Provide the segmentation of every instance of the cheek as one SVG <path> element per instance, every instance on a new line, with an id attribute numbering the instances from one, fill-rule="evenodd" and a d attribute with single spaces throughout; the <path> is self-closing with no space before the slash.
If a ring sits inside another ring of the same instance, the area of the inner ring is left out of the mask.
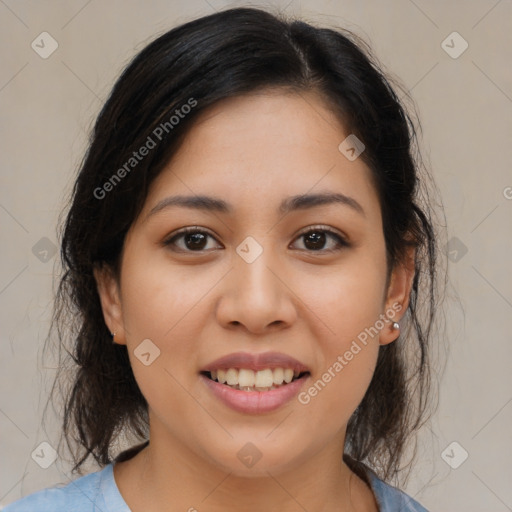
<path id="1" fill-rule="evenodd" d="M 197 332 L 200 327 L 197 315 L 200 299 L 212 285 L 192 276 L 190 270 L 170 269 L 169 263 L 149 254 L 145 257 L 132 260 L 127 258 L 123 267 L 125 277 L 122 287 L 123 316 L 126 335 L 127 346 L 134 375 L 140 389 L 155 414 L 164 417 L 170 408 L 177 417 L 187 417 L 191 404 L 190 398 L 184 388 L 189 388 L 190 370 L 197 347 L 194 342 Z M 151 344 L 146 343 L 147 348 L 143 352 L 138 348 L 149 339 Z M 149 352 L 150 356 L 145 360 L 137 356 Z"/>
<path id="2" fill-rule="evenodd" d="M 376 308 L 368 308 L 368 302 L 363 310 L 353 301 L 344 301 L 340 299 L 339 304 L 327 319 L 336 334 L 329 333 L 317 338 L 317 354 L 320 353 L 318 371 L 311 377 L 309 385 L 299 396 L 299 403 L 304 404 L 308 423 L 312 421 L 325 431 L 334 430 L 347 423 L 366 393 L 373 376 L 380 346 L 374 327 L 378 318 L 375 314 Z"/>
<path id="3" fill-rule="evenodd" d="M 132 343 L 140 338 L 153 337 L 163 343 L 171 343 L 175 333 L 183 329 L 192 315 L 197 314 L 197 307 L 205 294 L 214 284 L 213 276 L 203 273 L 194 272 L 191 267 L 184 267 L 172 266 L 166 258 L 164 253 L 153 251 L 153 255 L 148 250 L 148 254 L 133 260 L 127 259 L 124 263 L 123 271 L 126 276 L 122 289 L 123 317 L 128 334 L 128 338 Z M 132 249 L 132 253 L 136 253 L 136 249 Z"/>
<path id="4" fill-rule="evenodd" d="M 212 306 L 208 294 L 215 289 L 215 285 L 226 270 L 219 268 L 216 272 L 207 268 L 200 270 L 196 267 L 188 265 L 172 265 L 164 251 L 147 250 L 144 254 L 145 247 L 131 247 L 129 254 L 137 257 L 127 257 L 123 263 L 122 290 L 123 316 L 128 349 L 134 374 L 143 394 L 151 401 L 169 400 L 169 393 L 174 394 L 174 401 L 179 402 L 182 390 L 178 382 L 188 388 L 195 384 L 197 352 L 204 334 L 205 324 L 212 319 Z M 158 356 L 150 366 L 144 366 L 136 356 L 139 347 L 146 338 L 155 344 Z"/>
<path id="5" fill-rule="evenodd" d="M 384 325 L 380 317 L 383 312 L 382 297 L 385 283 L 383 275 L 385 269 L 384 262 L 379 262 L 372 258 L 362 256 L 346 262 L 329 277 L 301 279 L 302 285 L 299 292 L 303 297 L 307 297 L 307 305 L 315 314 L 315 321 L 310 323 L 317 330 L 313 334 L 317 348 L 317 356 L 319 370 L 298 400 L 308 409 L 309 418 L 326 418 L 333 426 L 346 424 L 352 414 L 364 396 L 374 373 L 379 350 L 379 333 Z M 325 414 L 325 409 L 329 409 L 329 415 Z"/>
<path id="6" fill-rule="evenodd" d="M 299 274 L 294 284 L 294 289 L 304 303 L 315 316 L 311 316 L 310 324 L 318 329 L 316 336 L 320 343 L 324 343 L 328 353 L 332 355 L 333 350 L 337 351 L 341 350 L 354 339 L 358 337 L 363 343 L 366 337 L 370 342 L 375 336 L 375 325 L 379 331 L 382 327 L 382 322 L 378 322 L 381 314 L 385 312 L 383 300 L 385 281 L 385 266 L 384 261 L 377 261 L 369 255 L 355 252 L 353 257 L 347 258 L 341 265 L 334 267 L 329 273 Z"/>

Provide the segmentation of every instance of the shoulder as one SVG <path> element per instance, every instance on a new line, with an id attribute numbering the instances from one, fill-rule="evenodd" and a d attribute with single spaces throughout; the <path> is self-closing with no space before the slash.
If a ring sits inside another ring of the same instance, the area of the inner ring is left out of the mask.
<path id="1" fill-rule="evenodd" d="M 388 484 L 377 477 L 378 476 L 369 469 L 367 473 L 370 484 L 378 504 L 380 512 L 404 511 L 405 512 L 429 512 L 424 507 L 407 494 L 395 487 Z"/>
<path id="2" fill-rule="evenodd" d="M 54 512 L 58 511 L 75 512 L 106 512 L 111 510 L 106 501 L 117 491 L 113 476 L 113 466 L 110 464 L 101 470 L 78 478 L 64 485 L 58 485 L 35 492 L 4 507 L 3 512 Z"/>

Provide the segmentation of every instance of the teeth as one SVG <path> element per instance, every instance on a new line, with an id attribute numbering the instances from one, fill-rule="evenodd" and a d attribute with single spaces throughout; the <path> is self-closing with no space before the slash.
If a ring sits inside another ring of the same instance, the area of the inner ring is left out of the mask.
<path id="1" fill-rule="evenodd" d="M 235 368 L 231 368 L 227 370 L 226 375 L 226 383 L 229 385 L 236 385 L 239 383 L 238 380 L 238 370 L 234 369 Z"/>
<path id="2" fill-rule="evenodd" d="M 238 383 L 241 389 L 242 388 L 246 387 L 250 387 L 252 388 L 255 384 L 255 372 L 249 369 L 240 369 L 238 373 Z"/>
<path id="3" fill-rule="evenodd" d="M 274 384 L 282 384 L 284 380 L 284 369 L 282 368 L 275 368 L 273 371 L 273 380 Z"/>
<path id="4" fill-rule="evenodd" d="M 288 368 L 284 370 L 284 380 L 286 383 L 290 383 L 292 380 L 294 375 L 294 371 L 291 369 Z"/>
<path id="5" fill-rule="evenodd" d="M 218 382 L 223 384 L 226 383 L 226 370 L 220 369 L 218 369 L 217 372 L 217 378 Z"/>
<path id="6" fill-rule="evenodd" d="M 273 371 L 270 369 L 265 369 L 255 373 L 255 387 L 260 388 L 271 387 L 273 384 Z"/>
<path id="7" fill-rule="evenodd" d="M 210 372 L 212 380 L 217 380 L 219 383 L 226 384 L 237 389 L 242 389 L 248 391 L 266 391 L 271 389 L 275 389 L 285 383 L 290 383 L 293 379 L 298 377 L 301 372 L 288 368 L 281 368 L 270 369 L 270 368 L 258 371 L 254 371 L 250 369 L 241 369 L 239 370 L 234 368 L 213 370 Z"/>

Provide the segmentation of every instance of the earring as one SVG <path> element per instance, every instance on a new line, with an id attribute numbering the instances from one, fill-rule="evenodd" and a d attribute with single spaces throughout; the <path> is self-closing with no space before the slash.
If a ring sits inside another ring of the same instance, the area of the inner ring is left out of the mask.
<path id="1" fill-rule="evenodd" d="M 392 325 L 392 328 L 395 329 L 400 329 L 400 326 L 398 322 L 394 322 Z"/>
<path id="2" fill-rule="evenodd" d="M 111 331 L 112 341 L 114 344 L 115 342 L 115 337 L 116 333 L 114 332 L 112 333 Z"/>

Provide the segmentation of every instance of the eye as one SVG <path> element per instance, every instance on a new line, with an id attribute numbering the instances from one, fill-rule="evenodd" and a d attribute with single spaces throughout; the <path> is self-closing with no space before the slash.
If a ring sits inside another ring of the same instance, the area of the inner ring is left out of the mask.
<path id="1" fill-rule="evenodd" d="M 213 235 L 203 229 L 196 227 L 187 227 L 172 235 L 173 236 L 164 241 L 164 246 L 172 246 L 171 249 L 180 252 L 198 252 L 212 249 L 207 247 L 208 243 L 208 238 L 214 239 Z M 183 241 L 181 245 L 176 242 Z"/>
<path id="2" fill-rule="evenodd" d="M 309 252 L 333 252 L 349 246 L 349 243 L 338 233 L 321 226 L 314 226 L 298 235 L 298 239 L 303 239 L 305 249 L 299 248 L 299 250 L 305 250 Z M 188 227 L 182 229 L 163 242 L 164 246 L 170 246 L 172 251 L 181 252 L 195 252 L 208 251 L 217 248 L 222 248 L 222 246 L 212 247 L 208 247 L 208 238 L 215 240 L 215 237 L 207 231 L 198 227 Z M 326 243 L 329 247 L 325 248 Z"/>
<path id="3" fill-rule="evenodd" d="M 349 243 L 338 233 L 321 226 L 314 226 L 299 235 L 298 239 L 303 239 L 305 248 L 309 252 L 314 251 L 333 252 L 349 246 Z M 326 243 L 331 239 L 330 248 L 325 248 Z"/>

